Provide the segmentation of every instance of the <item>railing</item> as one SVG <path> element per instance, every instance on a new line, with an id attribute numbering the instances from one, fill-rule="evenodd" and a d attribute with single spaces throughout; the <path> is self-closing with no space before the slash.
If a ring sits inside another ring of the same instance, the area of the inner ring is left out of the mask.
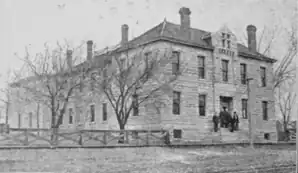
<path id="1" fill-rule="evenodd" d="M 69 131 L 58 129 L 38 129 L 16 128 L 9 128 L 9 131 L 2 131 L 0 134 L 0 146 L 50 146 L 54 147 L 65 146 L 113 146 L 124 145 L 135 146 L 158 145 L 166 143 L 166 139 L 167 131 L 161 130 L 83 130 Z"/>

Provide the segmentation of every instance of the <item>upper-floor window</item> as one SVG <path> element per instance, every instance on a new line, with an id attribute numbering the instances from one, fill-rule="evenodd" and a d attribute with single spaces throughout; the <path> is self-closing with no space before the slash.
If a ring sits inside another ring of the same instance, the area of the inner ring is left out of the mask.
<path id="1" fill-rule="evenodd" d="M 266 68 L 264 67 L 260 67 L 260 71 L 261 81 L 261 86 L 264 87 L 267 85 L 266 80 Z"/>
<path id="2" fill-rule="evenodd" d="M 90 105 L 90 106 L 91 120 L 89 121 L 94 122 L 95 120 L 95 105 Z"/>
<path id="3" fill-rule="evenodd" d="M 29 114 L 29 127 L 32 128 L 33 124 L 33 113 L 31 111 Z"/>
<path id="4" fill-rule="evenodd" d="M 221 37 L 222 42 L 222 46 L 223 48 L 227 48 L 230 49 L 231 47 L 231 42 L 230 38 L 231 40 L 231 35 L 228 33 L 222 33 L 222 39 Z"/>
<path id="5" fill-rule="evenodd" d="M 73 124 L 73 109 L 71 108 L 68 109 L 69 115 L 69 124 Z"/>
<path id="6" fill-rule="evenodd" d="M 138 116 L 139 114 L 138 98 L 138 96 L 139 95 L 135 94 L 134 93 L 132 102 L 133 110 L 133 116 Z"/>
<path id="7" fill-rule="evenodd" d="M 103 121 L 106 121 L 107 119 L 107 103 L 103 103 L 102 106 L 102 115 Z"/>
<path id="8" fill-rule="evenodd" d="M 240 70 L 241 80 L 241 84 L 246 84 L 247 75 L 247 71 L 246 64 L 242 63 L 240 65 Z"/>
<path id="9" fill-rule="evenodd" d="M 126 61 L 123 57 L 121 60 L 120 58 L 120 70 L 122 71 L 125 67 L 126 63 L 125 65 Z"/>
<path id="10" fill-rule="evenodd" d="M 174 51 L 172 53 L 172 74 L 176 74 L 175 75 L 179 73 L 180 67 L 180 52 Z"/>
<path id="11" fill-rule="evenodd" d="M 199 97 L 199 115 L 201 116 L 205 116 L 206 114 L 206 95 L 202 94 L 200 94 Z"/>
<path id="12" fill-rule="evenodd" d="M 205 77 L 205 57 L 203 56 L 199 56 L 198 59 L 198 73 L 199 79 L 204 79 Z"/>
<path id="13" fill-rule="evenodd" d="M 229 61 L 227 60 L 222 60 L 222 80 L 226 82 L 228 81 L 228 65 Z"/>
<path id="14" fill-rule="evenodd" d="M 145 67 L 146 79 L 149 79 L 152 72 L 153 65 L 152 62 L 152 58 L 151 60 L 152 56 L 152 52 L 146 52 L 145 55 Z"/>
<path id="15" fill-rule="evenodd" d="M 107 85 L 107 80 L 108 82 L 107 77 L 108 77 L 107 72 L 107 68 L 104 68 L 103 71 L 103 77 L 102 86 L 104 90 L 106 89 Z"/>
<path id="16" fill-rule="evenodd" d="M 175 91 L 173 93 L 173 111 L 172 109 L 173 114 L 178 115 L 180 114 L 180 98 L 181 92 Z"/>
<path id="17" fill-rule="evenodd" d="M 91 85 L 90 83 L 91 87 L 91 89 L 93 92 L 95 88 L 96 78 L 96 73 L 95 72 L 91 74 Z"/>
<path id="18" fill-rule="evenodd" d="M 268 102 L 266 101 L 262 101 L 262 114 L 263 120 L 268 120 Z"/>

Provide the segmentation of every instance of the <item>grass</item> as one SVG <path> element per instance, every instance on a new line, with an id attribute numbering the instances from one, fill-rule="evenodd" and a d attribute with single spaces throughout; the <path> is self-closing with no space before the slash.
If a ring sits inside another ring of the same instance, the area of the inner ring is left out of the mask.
<path id="1" fill-rule="evenodd" d="M 111 172 L 115 173 L 119 172 L 123 173 L 134 172 L 139 173 L 148 172 L 157 173 L 188 172 L 188 173 L 206 170 L 231 169 L 249 168 L 252 166 L 256 167 L 277 165 L 278 164 L 295 163 L 296 157 L 295 145 L 290 148 L 282 147 L 277 148 L 272 146 L 253 149 L 242 147 L 231 147 L 186 148 L 164 148 L 154 147 L 144 148 L 124 148 L 102 149 L 68 149 L 46 150 L 0 150 L 0 171 L 29 171 L 34 172 L 38 171 L 45 172 L 77 172 L 84 173 L 103 172 L 107 173 Z"/>

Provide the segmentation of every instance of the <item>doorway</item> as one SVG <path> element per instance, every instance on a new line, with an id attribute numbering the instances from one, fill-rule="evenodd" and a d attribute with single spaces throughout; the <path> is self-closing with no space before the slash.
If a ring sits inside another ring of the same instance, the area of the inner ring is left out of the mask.
<path id="1" fill-rule="evenodd" d="M 224 107 L 226 107 L 228 112 L 232 115 L 233 109 L 233 97 L 220 96 L 220 110 Z"/>

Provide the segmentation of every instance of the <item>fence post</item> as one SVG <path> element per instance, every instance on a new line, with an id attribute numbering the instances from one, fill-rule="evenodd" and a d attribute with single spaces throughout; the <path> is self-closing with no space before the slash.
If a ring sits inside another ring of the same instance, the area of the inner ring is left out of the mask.
<path id="1" fill-rule="evenodd" d="M 103 136 L 103 141 L 104 145 L 107 145 L 107 131 L 102 132 L 104 133 Z"/>
<path id="2" fill-rule="evenodd" d="M 81 145 L 83 145 L 82 132 L 83 131 L 79 131 L 79 145 L 83 146 Z"/>
<path id="3" fill-rule="evenodd" d="M 147 130 L 146 137 L 146 144 L 149 145 L 149 132 L 150 134 L 149 130 Z"/>
<path id="4" fill-rule="evenodd" d="M 26 146 L 29 144 L 28 133 L 28 129 L 25 129 L 24 133 L 25 137 L 24 142 Z"/>

